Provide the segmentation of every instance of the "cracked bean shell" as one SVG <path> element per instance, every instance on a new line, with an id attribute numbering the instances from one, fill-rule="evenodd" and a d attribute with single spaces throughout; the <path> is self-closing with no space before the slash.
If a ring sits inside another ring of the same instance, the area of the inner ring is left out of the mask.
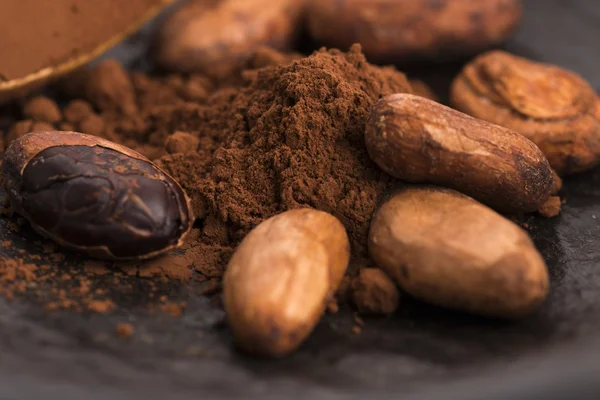
<path id="1" fill-rule="evenodd" d="M 467 65 L 453 83 L 451 91 L 451 102 L 453 107 L 472 116 L 503 126 L 520 133 L 534 142 L 544 153 L 552 166 L 560 176 L 580 172 L 593 168 L 600 162 L 600 99 L 587 82 L 575 73 L 551 65 L 535 62 L 501 51 L 492 51 L 479 56 Z"/>

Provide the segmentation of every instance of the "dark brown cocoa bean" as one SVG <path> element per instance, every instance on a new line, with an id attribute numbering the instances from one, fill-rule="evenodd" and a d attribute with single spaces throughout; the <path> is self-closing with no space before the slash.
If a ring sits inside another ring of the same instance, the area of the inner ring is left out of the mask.
<path id="1" fill-rule="evenodd" d="M 94 136 L 71 132 L 47 131 L 28 134 L 14 141 L 7 149 L 2 167 L 6 189 L 13 209 L 28 219 L 37 232 L 54 240 L 61 245 L 99 258 L 110 259 L 139 259 L 152 257 L 179 246 L 189 231 L 193 222 L 188 199 L 179 184 L 146 158 L 130 149 Z"/>

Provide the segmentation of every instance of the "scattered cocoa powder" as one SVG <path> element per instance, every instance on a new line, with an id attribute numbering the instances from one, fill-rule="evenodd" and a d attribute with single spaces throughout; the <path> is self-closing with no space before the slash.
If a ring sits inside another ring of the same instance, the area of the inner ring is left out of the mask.
<path id="1" fill-rule="evenodd" d="M 85 261 L 83 267 L 85 272 L 92 275 L 100 276 L 110 274 L 115 271 L 109 269 L 103 262 L 94 259 L 90 259 Z"/>
<path id="2" fill-rule="evenodd" d="M 20 259 L 10 259 L 0 258 L 0 293 L 9 300 L 12 300 L 16 294 L 21 294 L 25 292 L 27 288 L 27 286 L 35 281 L 35 272 L 37 268 L 34 264 L 29 263 L 25 263 Z"/>
<path id="3" fill-rule="evenodd" d="M 85 310 L 102 313 L 111 311 L 114 306 L 112 301 L 92 293 L 90 289 L 94 283 L 90 276 L 69 268 L 60 268 L 38 262 L 27 261 L 20 257 L 3 258 L 0 261 L 0 295 L 9 300 L 27 293 L 39 299 L 49 311 L 60 310 L 73 310 L 81 312 Z M 28 257 L 33 261 L 34 257 Z"/>
<path id="4" fill-rule="evenodd" d="M 3 254 L 0 258 L 0 295 L 9 300 L 22 296 L 42 306 L 48 311 L 65 310 L 80 312 L 109 313 L 119 306 L 116 301 L 127 305 L 127 297 L 139 296 L 140 284 L 144 294 L 149 300 L 144 304 L 149 311 L 156 310 L 174 315 L 180 315 L 185 307 L 180 303 L 172 303 L 166 298 L 158 304 L 153 298 L 158 299 L 161 292 L 178 283 L 186 283 L 192 280 L 194 256 L 186 255 L 185 249 L 189 246 L 184 244 L 183 249 L 161 258 L 157 258 L 144 263 L 114 264 L 89 259 L 80 264 L 73 258 L 68 259 L 52 242 L 43 240 L 30 242 L 31 253 L 15 247 L 14 243 L 9 240 L 2 241 Z M 25 234 L 20 225 L 10 220 L 6 223 L 18 235 Z M 50 259 L 49 264 L 43 261 Z M 197 277 L 202 281 L 202 276 Z"/>
<path id="5" fill-rule="evenodd" d="M 146 278 L 151 278 L 158 281 L 167 282 L 171 281 L 187 283 L 191 280 L 193 272 L 192 269 L 196 260 L 194 251 L 188 252 L 189 245 L 184 245 L 183 248 L 177 250 L 164 256 L 155 258 L 141 262 L 111 262 L 95 260 L 87 260 L 84 264 L 84 271 L 91 274 L 99 276 L 110 274 L 114 274 L 115 270 L 121 272 L 124 276 Z"/>
<path id="6" fill-rule="evenodd" d="M 0 67 L 0 82 L 22 77 L 92 50 L 101 43 L 119 34 L 139 19 L 152 7 L 164 3 L 164 0 L 107 0 L 99 1 L 77 0 L 21 0 L 21 1 L 0 1 L 0 37 L 7 39 L 0 41 L 0 57 L 3 61 Z"/>

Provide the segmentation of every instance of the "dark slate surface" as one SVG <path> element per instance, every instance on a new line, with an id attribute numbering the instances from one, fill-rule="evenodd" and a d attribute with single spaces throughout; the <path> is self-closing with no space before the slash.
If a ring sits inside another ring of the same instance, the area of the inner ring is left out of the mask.
<path id="1" fill-rule="evenodd" d="M 326 318 L 299 352 L 284 361 L 262 361 L 246 357 L 234 351 L 222 311 L 208 299 L 197 296 L 197 287 L 165 287 L 166 294 L 188 301 L 188 309 L 180 319 L 160 314 L 149 315 L 143 307 L 149 300 L 144 296 L 144 283 L 136 282 L 133 292 L 112 291 L 112 297 L 121 306 L 112 315 L 90 315 L 61 312 L 49 314 L 26 299 L 7 304 L 0 299 L 0 399 L 55 398 L 65 399 L 212 398 L 283 399 L 399 398 L 414 399 L 512 399 L 597 398 L 600 391 L 600 340 L 597 336 L 600 323 L 600 179 L 600 170 L 566 180 L 567 204 L 561 217 L 550 220 L 531 218 L 532 235 L 547 260 L 552 274 L 552 294 L 539 313 L 528 319 L 512 323 L 485 320 L 406 301 L 396 316 L 380 319 L 367 319 L 361 336 L 351 334 L 352 314 L 347 310 Z M 596 43 L 600 33 L 600 1 L 528 0 L 524 24 L 507 48 L 519 54 L 574 69 L 600 89 L 600 53 Z M 413 73 L 430 81 L 442 94 L 459 64 L 444 67 L 412 68 Z M 5 220 L 0 220 L 0 240 L 8 238 L 33 255 L 40 252 L 42 242 L 31 232 L 17 238 L 8 232 Z M 123 60 L 137 60 L 145 35 L 139 35 L 113 52 Z M 131 322 L 137 332 L 130 341 L 116 339 L 113 332 L 117 322 Z"/>

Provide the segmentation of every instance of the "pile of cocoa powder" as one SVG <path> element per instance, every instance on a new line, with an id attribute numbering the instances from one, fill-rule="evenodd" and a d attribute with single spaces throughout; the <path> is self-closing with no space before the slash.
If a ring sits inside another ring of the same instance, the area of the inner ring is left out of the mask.
<path id="1" fill-rule="evenodd" d="M 184 187 L 191 198 L 200 229 L 185 251 L 200 277 L 218 280 L 234 248 L 249 231 L 263 220 L 286 210 L 303 207 L 311 207 L 330 212 L 342 221 L 350 235 L 355 264 L 365 255 L 367 233 L 371 217 L 384 192 L 398 183 L 371 163 L 364 144 L 364 127 L 368 112 L 380 97 L 393 93 L 410 92 L 411 88 L 404 75 L 391 67 L 374 67 L 366 61 L 359 46 L 355 45 L 346 53 L 336 50 L 321 50 L 306 58 L 260 49 L 243 68 L 219 82 L 197 75 L 152 76 L 141 72 L 128 72 L 115 61 L 107 61 L 69 78 L 66 84 L 60 85 L 68 100 L 62 110 L 49 98 L 36 97 L 23 104 L 22 120 L 14 124 L 5 136 L 6 143 L 32 130 L 49 129 L 71 130 L 97 135 L 128 146 L 155 160 Z"/>

